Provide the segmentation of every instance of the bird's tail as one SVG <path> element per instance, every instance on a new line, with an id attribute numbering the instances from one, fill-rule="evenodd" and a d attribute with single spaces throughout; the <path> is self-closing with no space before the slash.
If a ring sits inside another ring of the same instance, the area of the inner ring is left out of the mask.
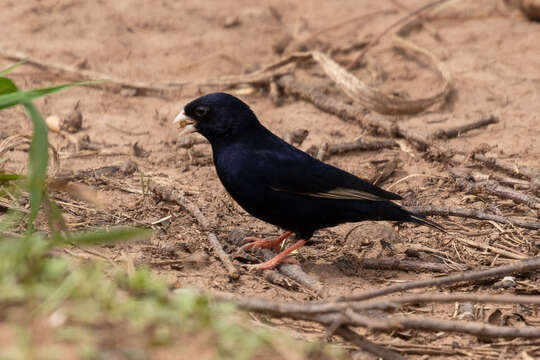
<path id="1" fill-rule="evenodd" d="M 444 233 L 448 232 L 440 225 L 435 222 L 431 221 L 420 215 L 410 213 L 410 216 L 413 222 L 423 225 L 425 225 L 436 229 Z"/>

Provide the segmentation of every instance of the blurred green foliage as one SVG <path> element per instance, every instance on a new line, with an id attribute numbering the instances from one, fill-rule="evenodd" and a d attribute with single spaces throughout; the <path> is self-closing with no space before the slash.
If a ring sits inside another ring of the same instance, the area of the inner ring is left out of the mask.
<path id="1" fill-rule="evenodd" d="M 29 194 L 30 212 L 10 210 L 0 216 L 0 334 L 11 331 L 14 341 L 8 346 L 0 346 L 0 359 L 58 359 L 62 349 L 54 346 L 67 345 L 76 358 L 97 359 L 115 358 L 146 359 L 154 348 L 172 345 L 190 347 L 188 343 L 183 344 L 181 340 L 196 336 L 202 336 L 217 358 L 232 359 L 252 359 L 259 351 L 274 351 L 276 340 L 269 331 L 242 325 L 242 314 L 235 312 L 232 305 L 225 303 L 213 303 L 206 297 L 194 291 L 184 290 L 178 293 L 171 292 L 166 282 L 145 268 L 139 268 L 131 275 L 119 267 L 113 269 L 107 264 L 96 261 L 80 262 L 68 257 L 58 256 L 58 251 L 65 244 L 87 245 L 105 243 L 149 236 L 147 229 L 116 229 L 73 234 L 49 228 L 50 235 L 35 231 L 34 224 L 39 211 L 44 211 L 50 222 L 62 221 L 60 211 L 47 192 L 48 138 L 47 127 L 41 115 L 32 102 L 35 98 L 87 83 L 74 83 L 28 91 L 20 91 L 11 79 L 3 77 L 23 62 L 0 71 L 0 109 L 21 104 L 33 124 L 33 134 L 29 154 L 28 174 L 0 173 L 0 193 L 19 194 L 21 189 Z M 321 354 L 319 345 L 296 345 L 292 340 L 279 338 L 280 344 L 304 359 L 307 353 Z M 36 333 L 38 319 L 45 320 L 51 333 Z M 27 232 L 21 235 L 9 231 L 26 222 Z"/>

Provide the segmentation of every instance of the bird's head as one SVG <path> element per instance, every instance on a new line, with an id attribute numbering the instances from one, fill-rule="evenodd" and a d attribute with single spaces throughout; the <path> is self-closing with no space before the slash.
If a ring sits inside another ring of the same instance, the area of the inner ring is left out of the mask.
<path id="1" fill-rule="evenodd" d="M 183 111 L 178 114 L 173 123 L 179 123 L 182 129 L 180 136 L 194 132 L 198 132 L 204 136 L 211 142 L 220 138 L 234 136 L 243 133 L 253 126 L 257 126 L 259 123 L 256 117 L 247 104 L 246 104 L 239 99 L 229 94 L 217 92 L 208 94 L 200 97 L 192 101 L 185 106 Z"/>

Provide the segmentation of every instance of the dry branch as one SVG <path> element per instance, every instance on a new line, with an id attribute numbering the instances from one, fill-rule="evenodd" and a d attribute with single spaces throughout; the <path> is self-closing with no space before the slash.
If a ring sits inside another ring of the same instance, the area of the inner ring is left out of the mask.
<path id="1" fill-rule="evenodd" d="M 116 88 L 120 87 L 134 90 L 136 94 L 163 95 L 173 95 L 178 93 L 188 86 L 198 87 L 199 86 L 216 86 L 223 87 L 244 84 L 268 84 L 274 76 L 288 72 L 284 67 L 289 64 L 309 57 L 309 54 L 293 54 L 275 63 L 268 65 L 261 70 L 250 74 L 228 76 L 200 81 L 170 82 L 166 84 L 149 83 L 140 81 L 132 82 L 127 80 L 90 70 L 80 69 L 75 66 L 60 64 L 50 61 L 31 57 L 24 53 L 18 51 L 6 49 L 0 49 L 0 56 L 9 59 L 18 61 L 25 60 L 25 64 L 31 65 L 50 72 L 58 74 L 62 74 L 77 80 L 103 80 L 104 82 L 91 85 L 106 88 Z"/>
<path id="2" fill-rule="evenodd" d="M 429 205 L 408 207 L 407 209 L 412 212 L 421 215 L 453 216 L 460 217 L 471 218 L 479 220 L 486 220 L 493 221 L 504 224 L 510 224 L 521 227 L 534 230 L 540 230 L 540 222 L 523 220 L 515 218 L 489 214 L 476 209 L 470 209 Z"/>
<path id="3" fill-rule="evenodd" d="M 263 273 L 263 278 L 267 281 L 269 282 L 290 290 L 298 290 L 299 288 L 298 284 L 279 272 L 278 271 L 269 269 L 270 270 L 264 270 Z"/>
<path id="4" fill-rule="evenodd" d="M 315 146 L 309 149 L 308 148 L 308 153 L 315 155 L 319 153 L 320 149 L 323 147 L 325 148 L 323 157 L 316 156 L 322 160 L 324 160 L 334 155 L 338 155 L 350 152 L 359 151 L 371 151 L 383 149 L 389 149 L 397 146 L 396 142 L 392 140 L 367 140 L 363 138 L 359 138 L 351 142 L 346 142 L 334 144 L 324 144 L 319 147 Z"/>
<path id="5" fill-rule="evenodd" d="M 522 193 L 511 188 L 502 186 L 495 180 L 491 180 L 474 183 L 461 178 L 456 180 L 456 184 L 458 187 L 466 192 L 477 194 L 481 193 L 485 193 L 512 200 L 517 203 L 523 204 L 533 209 L 540 209 L 540 199 L 534 196 Z"/>
<path id="6" fill-rule="evenodd" d="M 402 260 L 390 258 L 378 258 L 374 259 L 370 258 L 359 258 L 355 255 L 351 253 L 346 253 L 342 259 L 346 262 L 344 266 L 348 268 L 346 272 L 355 272 L 359 269 L 391 270 L 404 271 L 429 272 L 445 273 L 455 271 L 456 268 L 446 264 L 421 261 Z"/>
<path id="7" fill-rule="evenodd" d="M 500 170 L 514 176 L 518 176 L 523 177 L 530 180 L 535 180 L 540 181 L 540 171 L 538 170 L 525 168 L 525 167 L 518 166 L 515 164 L 510 165 L 503 162 L 495 158 L 486 156 L 482 154 L 476 153 L 472 155 L 472 159 L 477 161 L 483 164 L 484 166 Z"/>
<path id="8" fill-rule="evenodd" d="M 414 329 L 428 331 L 440 331 L 465 333 L 485 338 L 503 337 L 508 338 L 520 337 L 531 338 L 540 338 L 540 328 L 529 326 L 518 327 L 496 326 L 479 322 L 465 321 L 453 321 L 423 317 L 411 317 L 386 315 L 373 309 L 382 309 L 381 305 L 387 303 L 391 305 L 402 304 L 409 302 L 423 300 L 427 302 L 434 299 L 449 302 L 458 299 L 470 299 L 474 301 L 487 300 L 487 302 L 494 302 L 498 300 L 503 303 L 527 303 L 540 304 L 540 298 L 536 296 L 496 296 L 485 295 L 475 296 L 471 294 L 442 294 L 431 297 L 427 294 L 412 295 L 407 298 L 397 297 L 386 300 L 375 300 L 351 303 L 282 303 L 254 297 L 238 297 L 227 294 L 219 294 L 215 298 L 220 301 L 231 301 L 245 311 L 261 312 L 277 317 L 283 317 L 317 322 L 333 329 L 332 333 L 336 334 L 353 343 L 363 349 L 388 359 L 395 359 L 396 354 L 392 352 L 387 352 L 354 332 L 350 332 L 347 326 L 362 326 L 373 330 L 390 332 L 396 330 Z M 363 313 L 358 313 L 359 309 Z M 395 303 L 391 303 L 394 299 Z"/>
<path id="9" fill-rule="evenodd" d="M 165 85 L 148 83 L 139 81 L 135 82 L 129 82 L 125 80 L 90 70 L 80 69 L 75 66 L 60 64 L 47 60 L 34 58 L 22 52 L 3 48 L 0 51 L 0 56 L 12 60 L 19 61 L 24 60 L 26 64 L 57 74 L 62 74 L 74 79 L 79 80 L 83 79 L 88 80 L 103 80 L 106 82 L 99 84 L 94 84 L 93 86 L 107 87 L 113 85 L 136 90 L 142 93 L 157 94 L 162 94 L 174 90 L 178 90 Z"/>
<path id="10" fill-rule="evenodd" d="M 498 122 L 498 120 L 495 116 L 491 115 L 487 118 L 478 120 L 471 123 L 449 129 L 445 130 L 437 130 L 433 135 L 434 138 L 444 138 L 449 139 L 457 137 L 469 131 L 483 127 Z"/>
<path id="11" fill-rule="evenodd" d="M 56 177 L 53 181 L 64 182 L 100 177 L 105 176 L 109 176 L 122 170 L 124 165 L 111 165 L 109 166 L 104 166 L 99 168 L 82 170 L 74 174 L 68 175 L 60 175 Z"/>
<path id="12" fill-rule="evenodd" d="M 182 194 L 176 190 L 163 185 L 150 182 L 149 187 L 157 196 L 167 201 L 176 203 L 186 209 L 197 221 L 203 230 L 207 232 L 207 237 L 214 252 L 224 265 L 229 275 L 233 279 L 239 279 L 239 273 L 232 263 L 229 257 L 224 250 L 216 236 L 210 229 L 210 224 L 208 220 L 205 216 L 195 204 L 189 200 Z"/>
<path id="13" fill-rule="evenodd" d="M 333 332 L 345 340 L 357 346 L 361 349 L 375 355 L 379 358 L 386 360 L 404 360 L 405 358 L 392 350 L 383 347 L 368 340 L 364 337 L 354 331 L 347 326 L 340 326 Z"/>
<path id="14" fill-rule="evenodd" d="M 482 270 L 468 271 L 444 277 L 403 283 L 380 289 L 362 292 L 351 296 L 337 298 L 337 301 L 342 301 L 346 302 L 363 300 L 393 293 L 412 289 L 446 285 L 473 281 L 484 280 L 489 278 L 498 277 L 519 273 L 525 273 L 533 271 L 538 271 L 540 268 L 540 257 L 537 257 L 515 262 L 514 263 L 486 269 Z"/>
<path id="15" fill-rule="evenodd" d="M 388 331 L 408 329 L 414 329 L 428 331 L 440 331 L 464 333 L 479 336 L 493 338 L 499 337 L 508 338 L 522 337 L 527 338 L 536 338 L 540 337 L 540 328 L 529 326 L 518 327 L 496 326 L 484 323 L 458 320 L 451 320 L 433 319 L 425 317 L 416 317 L 390 316 L 386 318 L 372 318 L 356 313 L 351 310 L 346 310 L 346 315 L 350 321 L 344 321 L 347 325 L 364 326 L 372 330 L 384 331 Z"/>
<path id="16" fill-rule="evenodd" d="M 512 186 L 517 188 L 528 189 L 533 189 L 533 184 L 527 180 L 523 180 L 510 177 L 502 176 L 495 174 L 487 174 L 476 172 L 471 172 L 470 175 L 473 180 L 477 182 L 492 180 L 496 180 L 500 183 Z"/>
<path id="17" fill-rule="evenodd" d="M 465 238 L 457 237 L 456 239 L 471 246 L 487 251 L 493 252 L 494 253 L 508 258 L 520 260 L 529 258 L 526 255 L 513 252 L 502 249 L 486 244 L 481 243 Z"/>
<path id="18" fill-rule="evenodd" d="M 276 268 L 280 273 L 288 277 L 304 287 L 312 291 L 316 294 L 322 297 L 325 297 L 325 293 L 326 291 L 323 284 L 317 280 L 305 273 L 299 265 L 293 264 L 282 263 Z M 261 249 L 261 253 L 262 253 L 266 261 L 270 260 L 277 255 L 269 249 Z"/>
<path id="19" fill-rule="evenodd" d="M 378 299 L 373 299 L 366 301 L 344 302 L 314 302 L 308 303 L 278 302 L 266 299 L 248 296 L 238 296 L 226 294 L 217 294 L 216 298 L 222 300 L 234 301 L 239 307 L 249 311 L 263 312 L 271 314 L 278 314 L 287 313 L 301 315 L 310 315 L 336 313 L 341 313 L 348 309 L 358 312 L 362 312 L 373 310 L 396 311 L 402 306 L 406 304 L 448 303 L 468 301 L 476 303 L 540 305 L 540 297 L 536 296 L 496 295 L 461 293 L 437 294 L 423 294 L 403 295 Z"/>
<path id="20" fill-rule="evenodd" d="M 364 110 L 361 107 L 348 104 L 345 100 L 328 96 L 323 89 L 305 84 L 297 80 L 292 75 L 285 75 L 276 79 L 276 82 L 283 88 L 285 92 L 291 95 L 296 96 L 311 103 L 321 110 L 339 117 L 342 119 L 353 122 L 370 131 L 376 134 L 392 137 L 401 137 L 418 144 L 438 157 L 442 154 L 446 156 L 452 156 L 455 152 L 443 145 L 436 144 L 427 137 L 389 120 L 379 115 L 373 114 L 366 115 Z"/>

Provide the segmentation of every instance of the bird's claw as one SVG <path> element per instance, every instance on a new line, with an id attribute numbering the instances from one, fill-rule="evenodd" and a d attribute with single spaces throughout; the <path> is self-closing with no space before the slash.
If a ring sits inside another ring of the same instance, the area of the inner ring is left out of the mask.
<path id="1" fill-rule="evenodd" d="M 280 250 L 279 246 L 280 246 L 281 241 L 275 241 L 278 239 L 265 240 L 255 237 L 247 237 L 243 239 L 241 243 L 242 243 L 241 250 L 245 250 L 249 248 L 263 248 L 270 249 L 275 251 L 279 251 Z"/>
<path id="2" fill-rule="evenodd" d="M 243 268 L 245 268 L 246 269 L 248 273 L 253 273 L 258 271 L 262 269 L 259 269 L 259 264 L 243 264 Z"/>

